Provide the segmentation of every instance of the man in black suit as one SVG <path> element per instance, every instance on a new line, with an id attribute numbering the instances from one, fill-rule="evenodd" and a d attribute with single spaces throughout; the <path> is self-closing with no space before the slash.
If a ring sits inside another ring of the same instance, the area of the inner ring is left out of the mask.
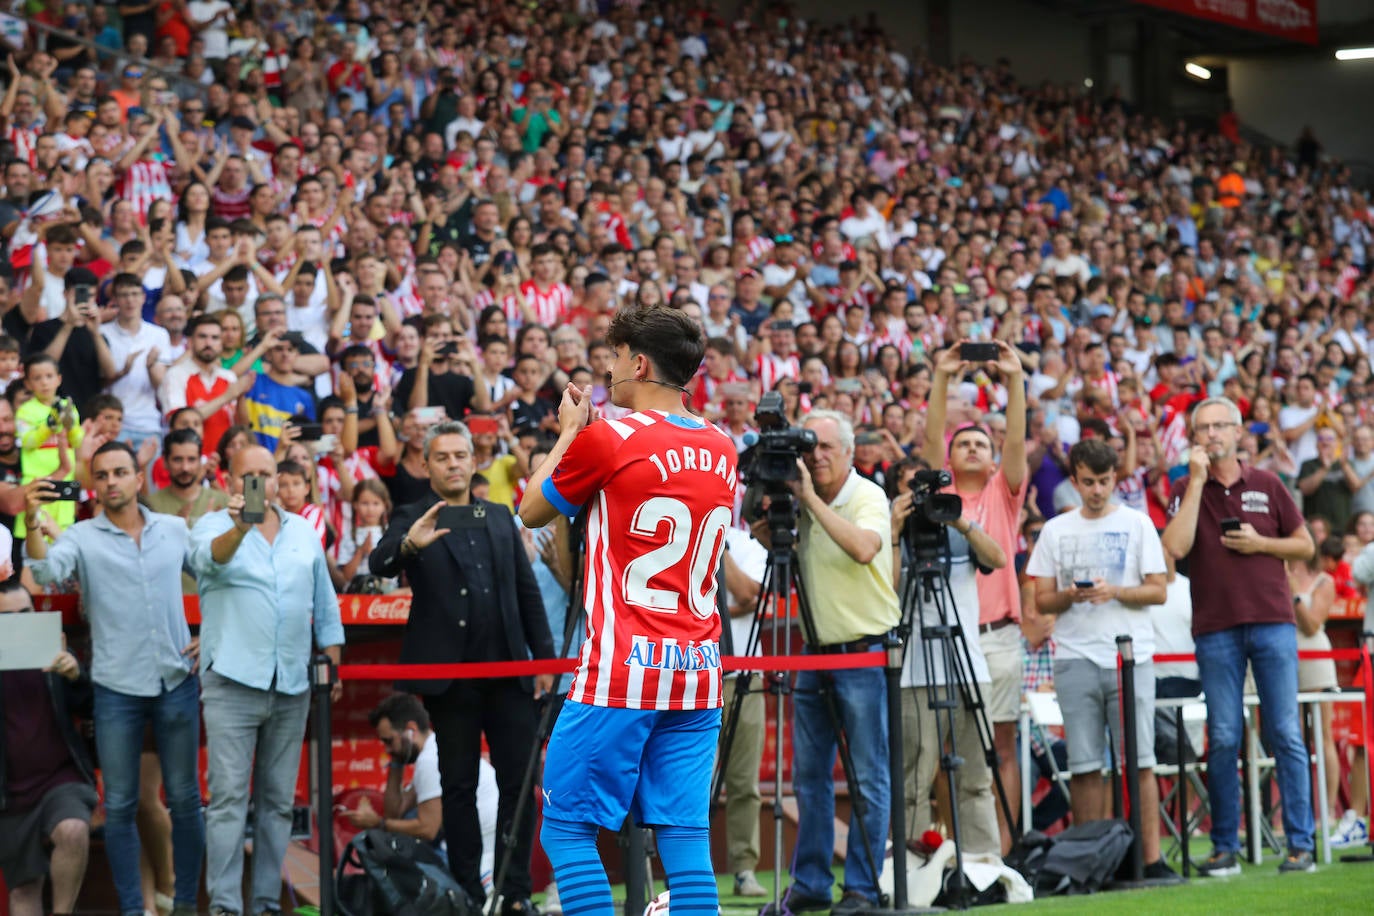
<path id="1" fill-rule="evenodd" d="M 469 483 L 476 469 L 471 436 L 463 423 L 447 421 L 429 428 L 422 449 L 433 493 L 398 510 L 369 561 L 373 573 L 388 578 L 405 571 L 414 594 L 399 661 L 418 664 L 553 659 L 555 652 L 540 593 L 508 508 L 471 497 Z M 481 737 L 486 736 L 499 790 L 497 862 L 502 858 L 504 833 L 511 819 L 537 727 L 536 702 L 552 688 L 553 675 L 526 678 L 421 681 L 401 687 L 422 696 L 437 738 L 449 867 L 455 879 L 480 903 L 484 898 L 479 871 L 482 848 L 476 798 Z M 513 862 L 500 888 L 503 916 L 532 912 L 529 868 L 535 805 L 529 805 L 514 832 Z M 440 513 L 447 507 L 458 507 L 458 521 L 440 528 Z"/>

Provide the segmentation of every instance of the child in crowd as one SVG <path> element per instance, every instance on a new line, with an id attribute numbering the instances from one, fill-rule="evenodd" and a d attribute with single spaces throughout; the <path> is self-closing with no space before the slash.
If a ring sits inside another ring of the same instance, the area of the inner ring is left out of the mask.
<path id="1" fill-rule="evenodd" d="M 392 506 L 389 492 L 379 479 L 364 479 L 356 484 L 353 494 L 351 523 L 346 525 L 339 538 L 338 561 L 343 581 L 347 584 L 344 591 L 350 593 L 356 591 L 354 584 L 364 577 L 370 577 L 369 556 L 380 540 L 388 522 Z M 382 591 L 392 591 L 397 585 L 395 578 L 383 580 L 379 583 Z"/>
<path id="2" fill-rule="evenodd" d="M 57 361 L 45 352 L 30 355 L 23 363 L 24 382 L 32 397 L 16 410 L 16 430 L 20 440 L 23 485 L 43 476 L 58 481 L 70 481 L 75 479 L 67 448 L 77 449 L 85 436 L 78 411 L 69 398 L 58 397 L 62 380 Z M 76 500 L 60 500 L 49 504 L 46 511 L 60 530 L 64 530 L 76 521 Z M 15 521 L 15 537 L 24 537 L 22 513 Z"/>

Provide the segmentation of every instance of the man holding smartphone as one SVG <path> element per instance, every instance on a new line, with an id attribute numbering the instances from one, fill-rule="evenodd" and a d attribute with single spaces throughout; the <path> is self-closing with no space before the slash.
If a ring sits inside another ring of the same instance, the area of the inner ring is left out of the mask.
<path id="1" fill-rule="evenodd" d="M 956 493 L 963 499 L 963 517 L 981 526 L 1010 557 L 1016 555 L 1021 510 L 1027 494 L 1028 467 L 1026 457 L 1026 398 L 1023 366 L 1013 347 L 1004 341 L 980 344 L 964 340 L 936 354 L 922 455 L 932 467 L 949 467 L 954 483 L 945 491 Z M 1020 591 L 1013 563 L 976 580 L 979 608 L 978 638 L 991 676 L 991 689 L 984 693 L 988 718 L 992 725 L 1000 776 L 1011 811 L 1020 810 L 1020 780 L 1016 742 L 1022 690 L 1023 657 L 1020 628 Z M 965 424 L 947 433 L 946 422 L 951 382 L 957 386 L 979 358 L 986 369 L 994 369 L 1007 389 L 1007 433 L 999 464 L 990 432 L 982 424 Z M 1010 834 L 999 805 L 997 809 L 1004 853 L 1010 848 Z M 995 359 L 987 360 L 990 346 L 996 349 Z"/>
<path id="2" fill-rule="evenodd" d="M 101 514 L 68 528 L 50 547 L 36 518 L 43 505 L 55 497 L 55 482 L 40 478 L 27 485 L 27 547 L 32 574 L 39 584 L 62 582 L 75 575 L 81 586 L 84 613 L 91 625 L 96 737 L 105 792 L 107 850 L 121 913 L 142 913 L 144 900 L 140 872 L 140 839 L 135 820 L 140 798 L 140 762 L 145 726 L 152 725 L 171 820 L 176 916 L 194 916 L 205 832 L 198 775 L 199 693 L 194 671 L 199 643 L 189 632 L 182 603 L 181 574 L 189 538 L 184 520 L 139 506 L 138 495 L 144 478 L 133 450 L 126 442 L 110 441 L 97 448 L 89 463 Z"/>
<path id="3" fill-rule="evenodd" d="M 260 914 L 279 910 L 282 868 L 290 835 L 295 786 L 310 700 L 309 664 L 316 646 L 337 664 L 344 638 L 337 599 L 319 536 L 309 521 L 276 505 L 277 466 L 271 452 L 258 444 L 236 451 L 230 465 L 230 495 L 227 509 L 206 514 L 191 531 L 189 564 L 199 583 L 202 620 L 201 678 L 211 800 L 206 819 L 206 882 L 213 914 Z M 243 839 L 251 790 L 255 808 L 250 908 L 243 907 Z M 334 685 L 334 701 L 341 696 L 341 684 Z"/>
<path id="4" fill-rule="evenodd" d="M 1160 855 L 1157 783 L 1154 778 L 1154 629 L 1147 609 L 1165 602 L 1167 595 L 1167 569 L 1160 540 L 1148 515 L 1110 501 L 1116 487 L 1119 458 L 1112 446 L 1098 438 L 1077 442 L 1068 453 L 1072 479 L 1083 505 L 1046 521 L 1027 566 L 1027 574 L 1035 578 L 1037 610 L 1056 616 L 1054 674 L 1068 747 L 1074 822 L 1079 824 L 1111 817 L 1111 804 L 1101 772 L 1105 755 L 1104 735 L 1110 731 L 1116 760 L 1122 760 L 1120 693 L 1117 681 L 1117 635 L 1131 635 L 1137 661 L 1135 672 L 1135 709 L 1140 795 L 1131 801 L 1142 810 L 1142 848 L 1146 878 L 1171 881 L 1177 877 Z"/>
<path id="5" fill-rule="evenodd" d="M 368 563 L 373 574 L 388 578 L 406 573 L 413 595 L 400 656 L 401 664 L 508 661 L 556 657 L 540 590 L 508 508 L 472 496 L 469 486 L 476 469 L 475 450 L 469 428 L 453 420 L 433 425 L 425 434 L 422 450 L 431 490 L 424 498 L 398 509 Z M 528 805 L 519 823 L 512 824 L 514 809 L 537 729 L 536 702 L 552 688 L 552 674 L 535 677 L 421 681 L 402 687 L 420 695 L 433 725 L 443 789 L 443 813 L 450 873 L 477 903 L 486 899 L 481 879 L 482 836 L 479 826 L 477 794 L 482 737 L 486 738 L 500 791 L 498 822 L 511 827 L 512 863 L 496 892 L 503 900 L 501 914 L 532 913 L 530 863 L 534 823 L 534 808 Z M 495 856 L 500 861 L 507 834 L 501 834 Z"/>
<path id="6" fill-rule="evenodd" d="M 1306 561 L 1316 548 L 1292 496 L 1274 473 L 1242 465 L 1236 456 L 1244 419 L 1234 402 L 1220 397 L 1201 400 L 1191 415 L 1192 446 L 1187 475 L 1174 483 L 1162 544 L 1177 560 L 1188 559 L 1193 609 L 1193 628 L 1200 679 L 1206 699 L 1208 726 L 1208 783 L 1211 802 L 1213 853 L 1198 871 L 1205 876 L 1239 875 L 1239 788 L 1236 763 L 1243 737 L 1243 694 L 1247 662 L 1252 670 L 1263 713 L 1260 719 L 1264 744 L 1274 759 L 1288 853 L 1279 867 L 1281 872 L 1315 872 L 1313 815 L 1308 758 L 1297 701 L 1298 685 L 1296 619 L 1284 561 Z"/>

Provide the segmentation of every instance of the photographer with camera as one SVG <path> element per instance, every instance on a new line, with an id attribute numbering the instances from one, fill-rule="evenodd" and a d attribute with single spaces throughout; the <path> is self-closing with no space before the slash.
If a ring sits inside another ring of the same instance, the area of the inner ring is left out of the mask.
<path id="1" fill-rule="evenodd" d="M 862 653 L 881 649 L 886 633 L 898 623 L 901 613 L 891 577 L 891 513 L 883 490 L 853 469 L 854 433 L 849 420 L 834 410 L 813 410 L 804 420 L 805 430 L 783 432 L 798 440 L 798 452 L 809 446 L 806 430 L 815 436 L 815 444 L 795 466 L 800 481 L 795 485 L 800 506 L 798 552 L 801 577 L 806 584 L 815 633 L 807 652 L 830 654 Z M 831 909 L 835 797 L 833 771 L 838 739 L 823 690 L 833 694 L 864 804 L 862 832 L 856 828 L 852 813 L 842 899 L 833 907 L 834 914 L 867 910 L 879 900 L 878 875 L 862 839 L 865 835 L 880 856 L 888 833 L 889 804 L 888 727 L 884 672 L 879 667 L 798 673 L 794 690 L 793 777 L 800 818 L 792 870 L 793 881 L 783 900 L 784 912 Z M 750 526 L 758 540 L 771 546 L 771 519 L 761 519 Z M 766 429 L 761 447 L 778 431 L 768 428 L 764 402 L 760 403 L 759 420 Z M 772 402 L 778 413 L 774 426 L 781 425 L 781 400 Z"/>
<path id="2" fill-rule="evenodd" d="M 978 640 L 966 638 L 978 630 L 978 573 L 989 574 L 1008 565 L 1008 555 L 979 524 L 963 517 L 960 497 L 938 491 L 952 479 L 948 471 L 919 470 L 892 504 L 891 539 L 894 547 L 904 546 L 897 570 L 903 596 L 907 594 L 906 577 L 914 574 L 911 564 L 929 559 L 947 561 L 949 591 L 955 618 L 965 635 L 972 678 L 986 694 L 992 679 Z M 950 680 L 943 651 L 932 652 L 933 665 L 927 668 L 926 655 L 919 643 L 921 626 L 942 626 L 940 607 L 917 587 L 919 614 L 907 645 L 902 674 L 902 727 L 906 742 L 903 772 L 906 806 L 906 836 L 915 838 L 935 823 L 930 800 L 943 752 L 940 725 L 930 701 Z M 959 770 L 956 805 L 964 853 L 1000 855 L 1001 846 L 991 772 L 979 739 L 980 731 L 969 704 L 960 704 L 953 714 L 953 751 L 964 761 Z"/>
<path id="3" fill-rule="evenodd" d="M 940 352 L 936 358 L 927 421 L 923 455 L 933 468 L 948 467 L 954 481 L 943 491 L 959 495 L 963 501 L 963 517 L 981 526 L 1008 556 L 1015 553 L 1020 515 L 1027 494 L 1026 427 L 1026 399 L 1023 368 L 1014 348 L 1003 340 L 990 344 L 977 344 L 964 340 Z M 985 694 L 987 714 L 992 723 L 1001 779 L 1012 812 L 1020 808 L 1020 781 L 1016 750 L 1016 733 L 1020 707 L 1023 657 L 1020 636 L 1020 596 L 1015 570 L 1010 563 L 977 580 L 979 642 L 989 670 L 992 688 Z M 946 411 L 951 380 L 960 381 L 976 362 L 998 373 L 1007 390 L 1007 432 L 1000 467 L 995 461 L 992 437 L 981 425 L 965 425 L 946 438 Z M 1011 847 L 1008 825 L 1002 822 L 1004 853 Z"/>

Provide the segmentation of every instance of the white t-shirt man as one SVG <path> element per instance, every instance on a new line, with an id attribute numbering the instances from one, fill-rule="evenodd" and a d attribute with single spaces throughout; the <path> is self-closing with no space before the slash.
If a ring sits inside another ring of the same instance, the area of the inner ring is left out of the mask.
<path id="1" fill-rule="evenodd" d="M 1099 581 L 1129 589 L 1141 585 L 1148 574 L 1167 574 L 1162 544 L 1148 515 L 1119 505 L 1100 518 L 1086 519 L 1078 508 L 1047 520 L 1026 568 L 1028 576 L 1056 579 L 1058 589 L 1071 590 L 1077 581 Z M 1100 604 L 1076 603 L 1058 617 L 1055 626 L 1056 659 L 1081 658 L 1104 668 L 1115 668 L 1117 655 L 1116 636 L 1126 634 L 1133 638 L 1136 661 L 1148 662 L 1154 653 L 1154 632 L 1149 612 L 1113 600 Z"/>
<path id="2" fill-rule="evenodd" d="M 130 356 L 134 355 L 129 371 L 109 385 L 108 391 L 118 398 L 123 406 L 123 429 L 130 433 L 155 434 L 161 431 L 161 414 L 158 408 L 155 389 L 149 373 L 146 360 L 149 350 L 155 348 L 158 352 L 157 360 L 164 365 L 170 365 L 172 358 L 170 337 L 165 329 L 143 320 L 134 332 L 126 331 L 115 320 L 102 326 L 101 331 L 108 344 L 116 368 L 122 370 Z"/>
<path id="3" fill-rule="evenodd" d="M 1284 431 L 1298 427 L 1315 417 L 1320 409 L 1316 403 L 1306 408 L 1296 404 L 1282 407 L 1278 417 L 1280 430 Z M 1317 458 L 1317 433 L 1315 424 L 1290 445 L 1290 451 L 1297 466 L 1301 467 L 1303 462 Z"/>
<path id="4" fill-rule="evenodd" d="M 187 5 L 187 12 L 195 23 L 211 23 L 199 33 L 204 43 L 204 57 L 208 60 L 222 60 L 228 56 L 229 43 L 227 25 L 234 20 L 232 6 L 225 0 L 192 0 Z M 221 11 L 225 11 L 227 15 L 215 18 Z"/>

